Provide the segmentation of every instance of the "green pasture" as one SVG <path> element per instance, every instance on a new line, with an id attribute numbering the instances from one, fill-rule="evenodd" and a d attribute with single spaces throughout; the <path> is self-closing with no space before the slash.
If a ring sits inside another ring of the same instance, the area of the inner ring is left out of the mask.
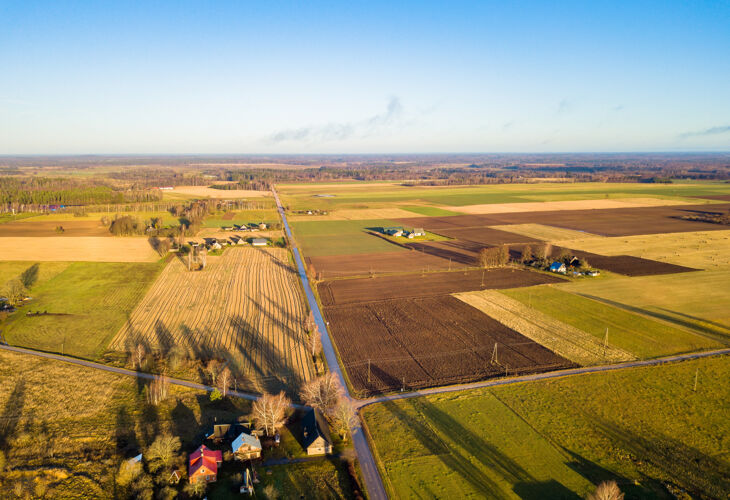
<path id="1" fill-rule="evenodd" d="M 318 221 L 290 222 L 295 239 L 306 256 L 334 255 L 385 252 L 403 251 L 403 248 L 367 233 L 367 228 L 372 228 L 394 226 L 402 226 L 396 222 L 380 219 L 372 220 Z"/>
<path id="2" fill-rule="evenodd" d="M 288 188 L 280 185 L 280 191 L 285 205 L 294 210 L 315 209 L 330 210 L 338 208 L 383 208 L 399 204 L 411 207 L 420 203 L 451 206 L 479 204 L 508 203 L 637 197 L 651 197 L 675 199 L 689 203 L 703 203 L 707 200 L 695 197 L 730 194 L 730 185 L 716 182 L 673 184 L 585 183 L 550 183 L 431 187 L 407 186 L 392 183 L 380 185 L 350 183 L 336 186 L 329 184 L 320 186 L 313 184 L 305 188 Z M 334 197 L 322 198 L 317 194 L 328 194 Z"/>
<path id="3" fill-rule="evenodd" d="M 494 498 L 542 499 L 547 498 L 583 499 L 601 481 L 614 479 L 629 498 L 676 498 L 668 492 L 685 490 L 694 498 L 723 498 L 730 489 L 730 459 L 726 452 L 730 443 L 730 430 L 727 425 L 727 402 L 730 398 L 730 364 L 727 357 L 716 357 L 674 364 L 607 372 L 381 403 L 366 407 L 362 413 L 371 435 L 377 460 L 392 498 L 483 498 L 486 491 Z"/>
<path id="4" fill-rule="evenodd" d="M 559 285 L 559 289 L 600 300 L 625 310 L 635 312 L 713 336 L 726 343 L 730 340 L 730 270 L 718 270 L 639 277 L 617 277 L 602 281 L 582 280 Z"/>
<path id="5" fill-rule="evenodd" d="M 93 359 L 102 354 L 106 347 L 165 264 L 161 261 L 156 263 L 102 263 L 80 262 L 71 263 L 55 275 L 31 289 L 32 300 L 7 318 L 1 326 L 7 343 L 45 351 L 60 352 L 74 356 Z M 30 316 L 26 312 L 47 312 L 53 314 Z M 41 263 L 41 270 L 49 267 Z"/>
<path id="6" fill-rule="evenodd" d="M 233 219 L 223 219 L 224 212 L 217 212 L 206 217 L 203 223 L 203 227 L 221 227 L 244 224 L 264 222 L 268 224 L 280 222 L 278 212 L 274 209 L 263 209 L 261 210 L 231 210 L 235 213 Z"/>
<path id="7" fill-rule="evenodd" d="M 500 292 L 558 320 L 584 331 L 601 340 L 605 337 L 606 328 L 608 328 L 608 343 L 633 354 L 640 358 L 649 358 L 713 348 L 717 348 L 723 346 L 718 342 L 707 338 L 653 319 L 580 295 L 563 291 L 551 286 L 539 286 L 519 289 L 502 290 Z M 601 280 L 602 285 L 610 280 Z"/>
<path id="8" fill-rule="evenodd" d="M 43 262 L 35 263 L 24 261 L 0 261 L 0 289 L 6 282 L 17 278 L 24 282 L 24 286 L 31 292 L 45 282 L 53 278 L 67 268 L 71 264 L 67 262 Z"/>
<path id="9" fill-rule="evenodd" d="M 421 215 L 428 216 L 443 216 L 460 215 L 462 213 L 431 206 L 419 205 L 405 205 L 403 206 L 399 206 L 399 208 Z"/>

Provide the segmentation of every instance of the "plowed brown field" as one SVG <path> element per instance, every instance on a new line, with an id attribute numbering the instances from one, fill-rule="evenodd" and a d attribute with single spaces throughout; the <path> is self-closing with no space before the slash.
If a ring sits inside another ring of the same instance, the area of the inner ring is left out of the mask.
<path id="1" fill-rule="evenodd" d="M 340 355 L 345 366 L 352 386 L 359 396 L 404 388 L 410 390 L 433 386 L 473 381 L 508 374 L 522 374 L 576 366 L 570 362 L 450 295 L 426 298 L 388 300 L 348 306 L 326 308 L 326 315 Z M 495 343 L 498 351 L 494 357 Z"/>
<path id="2" fill-rule="evenodd" d="M 311 358 L 305 349 L 306 335 L 303 325 L 307 310 L 299 288 L 297 273 L 288 262 L 286 250 L 280 249 L 228 248 L 221 257 L 208 257 L 208 265 L 204 270 L 189 272 L 179 259 L 170 262 L 112 342 L 112 349 L 124 350 L 129 344 L 142 340 L 156 348 L 167 349 L 175 345 L 185 346 L 202 358 L 224 357 L 236 375 L 251 379 L 254 389 L 279 390 L 282 386 L 295 387 L 312 376 Z"/>
<path id="3" fill-rule="evenodd" d="M 313 265 L 316 272 L 321 274 L 324 279 L 331 278 L 375 274 L 445 270 L 449 269 L 449 261 L 420 252 L 389 252 L 352 255 L 316 256 L 306 258 L 307 265 Z"/>
<path id="4" fill-rule="evenodd" d="M 709 207 L 705 205 L 692 205 L 613 209 L 514 213 L 436 217 L 427 217 L 403 219 L 401 223 L 424 227 L 427 230 L 441 234 L 444 229 L 475 228 L 497 225 L 535 223 L 571 229 L 606 236 L 620 236 L 713 230 L 723 230 L 723 226 L 715 224 L 683 220 L 680 216 L 709 211 L 728 211 L 730 204 L 714 204 Z"/>
<path id="5" fill-rule="evenodd" d="M 99 221 L 33 221 L 33 219 L 25 221 L 11 222 L 0 224 L 0 237 L 56 237 L 63 236 L 67 237 L 82 236 L 112 236 L 108 229 L 101 225 Z M 57 233 L 56 228 L 61 225 L 65 230 Z"/>
<path id="6" fill-rule="evenodd" d="M 321 303 L 326 306 L 340 305 L 397 298 L 410 298 L 443 295 L 458 292 L 486 289 L 495 289 L 512 288 L 565 281 L 560 277 L 512 268 L 499 268 L 495 269 L 426 273 L 411 275 L 398 275 L 369 278 L 360 278 L 326 281 L 317 284 Z"/>

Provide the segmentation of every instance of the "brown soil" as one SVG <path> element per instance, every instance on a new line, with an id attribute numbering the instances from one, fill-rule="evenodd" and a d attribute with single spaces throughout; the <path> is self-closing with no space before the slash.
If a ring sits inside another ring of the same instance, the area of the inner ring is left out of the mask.
<path id="1" fill-rule="evenodd" d="M 590 266 L 600 269 L 628 276 L 644 276 L 677 273 L 695 271 L 698 269 L 631 256 L 624 255 L 614 256 L 605 256 L 589 252 L 569 249 L 566 249 L 568 253 L 582 259 L 586 259 Z M 551 255 L 558 255 L 560 248 L 555 246 Z"/>
<path id="2" fill-rule="evenodd" d="M 231 211 L 227 212 L 222 216 L 222 220 L 233 220 L 235 216 L 235 212 L 229 212 Z"/>
<path id="3" fill-rule="evenodd" d="M 495 246 L 503 244 L 528 243 L 532 243 L 536 239 L 514 233 L 486 227 L 477 227 L 473 228 L 445 228 L 435 231 L 441 235 L 461 240 L 466 240 L 481 244 L 481 247 L 488 246 Z"/>
<path id="4" fill-rule="evenodd" d="M 470 242 L 458 240 L 452 240 L 450 241 L 424 242 L 417 242 L 408 244 L 408 246 L 418 251 L 418 253 L 434 256 L 458 265 L 475 266 L 478 264 L 478 252 L 485 246 Z"/>
<path id="5" fill-rule="evenodd" d="M 494 269 L 463 271 L 440 272 L 411 275 L 396 275 L 371 278 L 360 278 L 326 281 L 317 284 L 322 305 L 329 306 L 351 304 L 361 302 L 400 298 L 411 298 L 444 295 L 452 293 L 488 289 L 504 289 L 565 281 L 560 277 L 514 268 L 498 268 Z"/>
<path id="6" fill-rule="evenodd" d="M 724 227 L 714 224 L 684 220 L 680 217 L 709 211 L 708 205 L 683 205 L 681 206 L 670 206 L 593 210 L 511 213 L 498 214 L 437 217 L 426 217 L 405 219 L 401 222 L 416 226 L 422 226 L 426 229 L 441 234 L 450 229 L 479 228 L 495 225 L 535 223 L 542 224 L 607 236 L 620 236 L 682 232 L 721 230 Z M 728 211 L 730 204 L 716 204 L 711 207 L 711 211 Z"/>
<path id="7" fill-rule="evenodd" d="M 415 251 L 411 252 L 392 252 L 351 255 L 323 256 L 306 257 L 307 266 L 312 264 L 316 272 L 320 274 L 323 279 L 331 278 L 375 274 L 445 270 L 449 269 L 449 261 L 430 255 Z"/>
<path id="8" fill-rule="evenodd" d="M 47 237 L 70 236 L 111 236 L 109 230 L 97 221 L 42 221 L 26 222 L 20 221 L 0 224 L 0 237 Z M 58 226 L 64 227 L 64 232 L 55 232 Z"/>
<path id="9" fill-rule="evenodd" d="M 325 308 L 325 313 L 341 357 L 353 387 L 359 396 L 404 388 L 410 390 L 433 386 L 474 381 L 497 376 L 531 373 L 575 366 L 570 362 L 450 295 L 426 298 L 389 300 L 349 306 Z M 496 343 L 497 347 L 496 361 L 492 360 Z"/>

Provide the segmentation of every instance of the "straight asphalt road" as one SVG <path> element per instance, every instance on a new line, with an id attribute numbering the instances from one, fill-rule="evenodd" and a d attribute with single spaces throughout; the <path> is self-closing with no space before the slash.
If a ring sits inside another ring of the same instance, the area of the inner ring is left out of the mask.
<path id="1" fill-rule="evenodd" d="M 358 400 L 353 399 L 350 394 L 338 361 L 336 353 L 325 322 L 307 276 L 304 264 L 291 232 L 286 215 L 275 188 L 271 188 L 292 249 L 308 302 L 318 328 L 321 334 L 321 344 L 330 371 L 337 375 L 345 392 L 346 397 L 351 400 L 354 406 L 358 408 Z M 371 500 L 386 500 L 387 496 L 368 441 L 358 415 L 357 421 L 351 428 L 351 435 L 362 473 L 368 496 Z"/>

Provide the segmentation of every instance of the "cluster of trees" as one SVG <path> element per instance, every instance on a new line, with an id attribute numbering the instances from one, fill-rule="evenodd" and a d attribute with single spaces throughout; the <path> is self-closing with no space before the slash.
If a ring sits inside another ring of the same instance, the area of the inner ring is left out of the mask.
<path id="1" fill-rule="evenodd" d="M 146 202 L 160 200 L 162 196 L 160 192 L 148 190 L 132 190 L 115 187 L 98 180 L 81 180 L 73 178 L 15 177 L 0 177 L 0 205 L 7 210 L 14 209 L 18 212 L 25 211 L 36 211 L 48 205 L 81 205 L 115 203 Z"/>
<path id="2" fill-rule="evenodd" d="M 508 245 L 500 245 L 500 246 L 484 248 L 480 250 L 478 257 L 480 266 L 485 268 L 494 267 L 501 267 L 507 265 L 510 259 L 510 253 Z"/>
<path id="3" fill-rule="evenodd" d="M 20 275 L 7 281 L 0 290 L 0 295 L 4 296 L 7 303 L 10 307 L 16 307 L 20 306 L 28 293 L 28 291 L 37 281 L 39 272 L 40 264 L 35 263 L 22 272 Z"/>

